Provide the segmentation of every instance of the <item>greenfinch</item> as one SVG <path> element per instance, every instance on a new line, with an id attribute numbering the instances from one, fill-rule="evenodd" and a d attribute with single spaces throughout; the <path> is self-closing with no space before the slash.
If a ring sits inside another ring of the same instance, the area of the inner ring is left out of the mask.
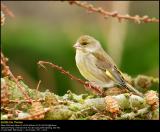
<path id="1" fill-rule="evenodd" d="M 117 86 L 117 85 L 121 87 L 126 88 L 130 91 L 140 96 L 143 96 L 143 94 L 137 90 L 132 86 L 124 79 L 123 75 L 116 65 L 112 59 L 104 50 L 101 45 L 99 41 L 92 37 L 88 35 L 84 35 L 80 37 L 74 45 L 73 47 L 76 48 L 76 57 L 75 55 L 76 64 L 82 76 L 86 79 L 93 85 L 100 86 L 98 87 L 104 88 L 108 88 L 112 87 Z"/>

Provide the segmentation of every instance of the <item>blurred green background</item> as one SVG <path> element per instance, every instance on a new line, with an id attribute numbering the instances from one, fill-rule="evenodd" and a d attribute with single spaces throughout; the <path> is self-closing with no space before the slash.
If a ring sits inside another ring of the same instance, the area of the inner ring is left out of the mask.
<path id="1" fill-rule="evenodd" d="M 69 5 L 67 1 L 63 2 L 59 1 L 7 1 L 3 3 L 9 7 L 13 12 L 16 18 L 12 19 L 7 17 L 5 24 L 1 29 L 1 44 L 3 52 L 9 59 L 9 65 L 15 75 L 21 75 L 26 83 L 32 88 L 36 88 L 39 80 L 42 81 L 40 88 L 41 91 L 49 89 L 57 94 L 62 95 L 68 90 L 78 93 L 84 93 L 84 87 L 80 84 L 70 79 L 54 69 L 48 67 L 48 71 L 38 67 L 37 62 L 41 60 L 49 61 L 61 66 L 72 74 L 82 79 L 84 79 L 80 74 L 75 63 L 75 50 L 72 46 L 81 35 L 86 34 L 90 35 L 99 40 L 105 49 L 112 57 L 122 71 L 134 77 L 140 74 L 157 77 L 159 76 L 159 23 L 149 23 L 139 24 L 129 21 L 118 22 L 118 20 L 114 18 L 110 18 L 106 20 L 100 15 L 96 13 L 88 13 L 86 10 L 75 5 Z M 142 16 L 147 15 L 151 17 L 159 18 L 159 6 L 158 1 L 149 1 L 133 2 L 127 1 L 123 2 L 117 1 L 88 1 L 96 6 L 100 6 L 109 11 L 117 11 L 122 14 L 138 15 Z"/>

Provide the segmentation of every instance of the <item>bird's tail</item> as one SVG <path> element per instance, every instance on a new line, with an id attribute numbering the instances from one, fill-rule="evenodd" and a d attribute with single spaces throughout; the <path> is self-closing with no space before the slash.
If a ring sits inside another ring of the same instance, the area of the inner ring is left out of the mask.
<path id="1" fill-rule="evenodd" d="M 128 90 L 135 93 L 135 94 L 140 96 L 143 97 L 144 97 L 143 93 L 142 93 L 137 90 L 131 85 L 129 83 L 125 83 L 127 84 L 125 85 Z"/>

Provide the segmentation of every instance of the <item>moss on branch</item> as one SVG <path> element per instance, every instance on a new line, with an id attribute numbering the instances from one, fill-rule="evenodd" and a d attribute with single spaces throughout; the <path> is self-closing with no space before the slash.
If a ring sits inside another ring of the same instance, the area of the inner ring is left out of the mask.
<path id="1" fill-rule="evenodd" d="M 28 95 L 32 101 L 27 100 L 17 86 L 15 82 L 6 77 L 1 79 L 2 92 L 1 94 L 3 98 L 1 102 L 2 105 L 1 110 L 1 120 L 9 119 L 16 120 L 22 119 L 29 120 L 36 120 L 34 119 L 45 120 L 108 120 L 137 119 L 159 119 L 159 112 L 158 101 L 155 99 L 158 98 L 157 92 L 150 90 L 151 95 L 155 93 L 156 96 L 152 97 L 152 102 L 150 99 L 148 104 L 148 99 L 140 97 L 139 96 L 127 93 L 115 95 L 107 95 L 106 97 L 102 97 L 97 95 L 93 95 L 85 94 L 77 95 L 69 91 L 63 96 L 59 96 L 47 90 L 44 92 L 36 91 L 36 89 L 32 89 L 23 83 L 23 80 L 18 82 L 23 86 L 24 90 Z M 145 96 L 150 98 L 150 95 Z"/>

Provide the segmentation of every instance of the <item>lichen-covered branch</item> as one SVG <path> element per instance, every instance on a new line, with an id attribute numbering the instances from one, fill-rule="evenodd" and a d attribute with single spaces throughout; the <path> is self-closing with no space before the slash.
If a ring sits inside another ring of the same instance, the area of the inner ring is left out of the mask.
<path id="1" fill-rule="evenodd" d="M 2 103 L 1 112 L 1 120 L 8 119 L 16 119 L 35 120 L 39 119 L 54 120 L 80 120 L 95 119 L 93 120 L 100 119 L 108 120 L 135 119 L 158 119 L 159 113 L 158 100 L 156 100 L 158 97 L 157 92 L 151 91 L 156 96 L 152 96 L 152 103 L 148 103 L 148 99 L 144 98 L 134 95 L 128 93 L 116 95 L 111 96 L 101 97 L 97 95 L 93 95 L 85 94 L 77 95 L 69 91 L 63 96 L 59 96 L 47 90 L 44 92 L 37 91 L 37 96 L 35 96 L 36 89 L 31 89 L 21 81 L 20 82 L 23 86 L 32 100 L 32 104 L 25 100 L 23 94 L 19 90 L 15 82 L 6 77 L 7 78 L 1 78 L 2 88 L 7 87 L 9 96 L 8 97 L 8 103 Z"/>

